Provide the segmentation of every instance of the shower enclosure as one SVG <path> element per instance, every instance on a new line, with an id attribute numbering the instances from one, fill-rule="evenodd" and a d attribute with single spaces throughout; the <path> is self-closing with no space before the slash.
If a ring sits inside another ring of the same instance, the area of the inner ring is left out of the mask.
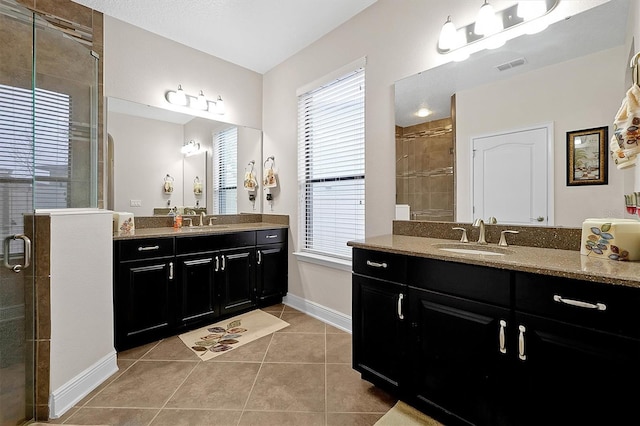
<path id="1" fill-rule="evenodd" d="M 36 14 L 13 0 L 0 0 L 0 235 L 3 240 L 0 247 L 3 265 L 0 269 L 0 426 L 24 424 L 37 417 L 41 408 L 45 408 L 48 395 L 48 379 L 40 385 L 38 374 L 49 374 L 37 365 L 43 361 L 40 350 L 48 345 L 51 336 L 49 307 L 42 309 L 37 300 L 49 291 L 47 280 L 38 280 L 38 265 L 31 261 L 33 253 L 56 249 L 39 241 L 33 218 L 39 209 L 98 207 L 98 55 L 92 51 L 92 29 L 50 14 Z"/>

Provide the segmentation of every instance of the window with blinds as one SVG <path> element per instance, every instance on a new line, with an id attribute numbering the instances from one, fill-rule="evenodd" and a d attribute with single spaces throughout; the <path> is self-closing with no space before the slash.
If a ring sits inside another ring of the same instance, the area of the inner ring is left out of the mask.
<path id="1" fill-rule="evenodd" d="M 298 99 L 298 159 L 301 251 L 345 259 L 351 259 L 351 250 L 346 241 L 364 238 L 365 202 L 365 145 L 364 128 L 365 72 L 363 67 L 345 76 L 301 95 Z"/>
<path id="2" fill-rule="evenodd" d="M 233 127 L 219 132 L 215 136 L 213 155 L 214 169 L 213 184 L 213 202 L 214 214 L 235 214 L 237 211 L 237 128 Z"/>
<path id="3" fill-rule="evenodd" d="M 32 90 L 4 85 L 0 85 L 0 224 L 2 224 L 2 235 L 23 233 L 23 220 L 22 215 L 35 209 L 60 208 L 67 208 L 71 171 L 71 98 L 67 95 L 36 88 L 34 100 Z"/>

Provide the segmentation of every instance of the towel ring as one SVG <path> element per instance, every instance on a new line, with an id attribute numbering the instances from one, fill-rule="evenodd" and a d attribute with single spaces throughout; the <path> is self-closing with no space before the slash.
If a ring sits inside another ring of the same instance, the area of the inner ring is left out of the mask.
<path id="1" fill-rule="evenodd" d="M 266 168 L 269 161 L 271 161 L 271 167 L 269 168 L 273 168 L 275 165 L 275 157 L 273 156 L 269 156 L 265 161 L 263 166 Z"/>
<path id="2" fill-rule="evenodd" d="M 630 66 L 632 69 L 632 79 L 634 84 L 637 85 L 640 80 L 640 76 L 638 64 L 638 61 L 640 57 L 640 51 L 633 56 L 633 57 L 630 62 Z"/>
<path id="3" fill-rule="evenodd" d="M 253 173 L 254 169 L 255 162 L 256 161 L 252 160 L 248 163 L 248 165 L 250 168 L 249 172 L 252 173 Z"/>

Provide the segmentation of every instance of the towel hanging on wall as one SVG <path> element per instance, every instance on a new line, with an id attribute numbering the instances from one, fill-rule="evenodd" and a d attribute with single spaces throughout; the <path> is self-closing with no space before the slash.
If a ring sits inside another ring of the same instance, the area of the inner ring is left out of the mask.
<path id="1" fill-rule="evenodd" d="M 614 120 L 614 130 L 610 145 L 611 153 L 618 169 L 621 169 L 636 165 L 637 156 L 640 151 L 640 87 L 634 82 L 633 86 L 628 90 L 620 108 L 617 113 Z"/>
<path id="2" fill-rule="evenodd" d="M 274 188 L 278 186 L 277 177 L 277 173 L 275 169 L 275 157 L 271 156 L 267 158 L 264 164 L 264 171 L 263 188 Z"/>

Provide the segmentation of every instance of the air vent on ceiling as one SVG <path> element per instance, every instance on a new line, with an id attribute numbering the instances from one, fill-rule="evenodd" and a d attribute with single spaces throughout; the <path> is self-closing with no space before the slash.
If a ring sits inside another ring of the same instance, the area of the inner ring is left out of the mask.
<path id="1" fill-rule="evenodd" d="M 499 71 L 503 71 L 522 65 L 526 63 L 526 59 L 523 57 L 495 66 Z"/>

